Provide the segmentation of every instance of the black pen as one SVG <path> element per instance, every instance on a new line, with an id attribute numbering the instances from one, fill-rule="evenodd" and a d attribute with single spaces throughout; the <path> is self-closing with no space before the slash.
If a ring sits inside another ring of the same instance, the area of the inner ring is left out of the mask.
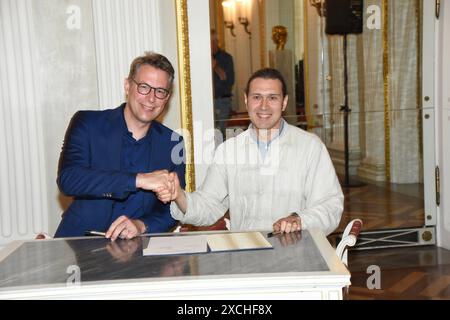
<path id="1" fill-rule="evenodd" d="M 269 238 L 282 233 L 281 231 L 275 231 L 268 233 L 267 236 Z"/>
<path id="2" fill-rule="evenodd" d="M 98 231 L 90 230 L 88 231 L 87 232 L 86 230 L 85 235 L 92 235 L 101 236 L 105 237 L 107 235 L 105 234 L 107 233 Z"/>

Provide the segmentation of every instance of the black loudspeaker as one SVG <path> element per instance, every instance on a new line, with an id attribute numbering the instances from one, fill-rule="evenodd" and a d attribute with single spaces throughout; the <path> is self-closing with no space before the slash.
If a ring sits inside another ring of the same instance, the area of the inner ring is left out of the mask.
<path id="1" fill-rule="evenodd" d="M 363 32 L 363 0 L 326 0 L 325 5 L 326 25 L 325 32 L 328 34 L 355 34 Z"/>

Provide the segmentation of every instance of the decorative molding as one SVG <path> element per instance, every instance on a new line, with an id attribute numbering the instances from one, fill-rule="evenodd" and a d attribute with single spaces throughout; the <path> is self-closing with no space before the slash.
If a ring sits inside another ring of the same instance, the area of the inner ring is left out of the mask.
<path id="1" fill-rule="evenodd" d="M 192 104 L 191 89 L 190 64 L 189 35 L 187 4 L 187 0 L 175 0 L 176 13 L 177 29 L 178 55 L 179 78 L 180 88 L 180 98 L 181 120 L 182 129 L 187 133 L 184 137 L 186 156 L 186 191 L 191 192 L 195 190 L 195 176 L 193 138 Z"/>
<path id="2" fill-rule="evenodd" d="M 0 219 L 0 244 L 16 239 L 25 239 L 33 237 L 38 232 L 47 231 L 48 225 L 48 217 L 45 156 L 44 136 L 41 115 L 41 106 L 42 102 L 40 98 L 39 60 L 34 26 L 33 11 L 33 1 L 1 0 L 0 5 L 0 70 L 0 86 L 2 94 L 0 105 L 0 147 L 1 151 L 0 160 Z"/>

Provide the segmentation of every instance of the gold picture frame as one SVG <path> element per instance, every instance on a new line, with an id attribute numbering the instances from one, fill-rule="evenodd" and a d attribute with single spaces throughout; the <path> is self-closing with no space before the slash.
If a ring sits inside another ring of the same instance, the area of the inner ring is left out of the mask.
<path id="1" fill-rule="evenodd" d="M 195 177 L 193 131 L 192 108 L 191 80 L 190 71 L 189 34 L 187 0 L 175 0 L 176 20 L 177 43 L 178 51 L 178 59 L 180 98 L 181 126 L 184 132 L 186 133 L 184 137 L 185 146 L 186 170 L 186 191 L 191 192 L 195 190 Z"/>

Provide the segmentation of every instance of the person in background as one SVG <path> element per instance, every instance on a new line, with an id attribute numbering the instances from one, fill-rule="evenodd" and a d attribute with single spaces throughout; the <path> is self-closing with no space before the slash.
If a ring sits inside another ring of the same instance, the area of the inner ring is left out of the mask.
<path id="1" fill-rule="evenodd" d="M 223 138 L 225 138 L 226 120 L 230 118 L 232 107 L 232 91 L 235 79 L 233 60 L 232 56 L 224 50 L 219 48 L 217 34 L 215 30 L 211 30 L 211 39 L 212 61 L 213 76 L 214 98 L 214 108 L 215 120 L 219 129 L 222 133 Z"/>

